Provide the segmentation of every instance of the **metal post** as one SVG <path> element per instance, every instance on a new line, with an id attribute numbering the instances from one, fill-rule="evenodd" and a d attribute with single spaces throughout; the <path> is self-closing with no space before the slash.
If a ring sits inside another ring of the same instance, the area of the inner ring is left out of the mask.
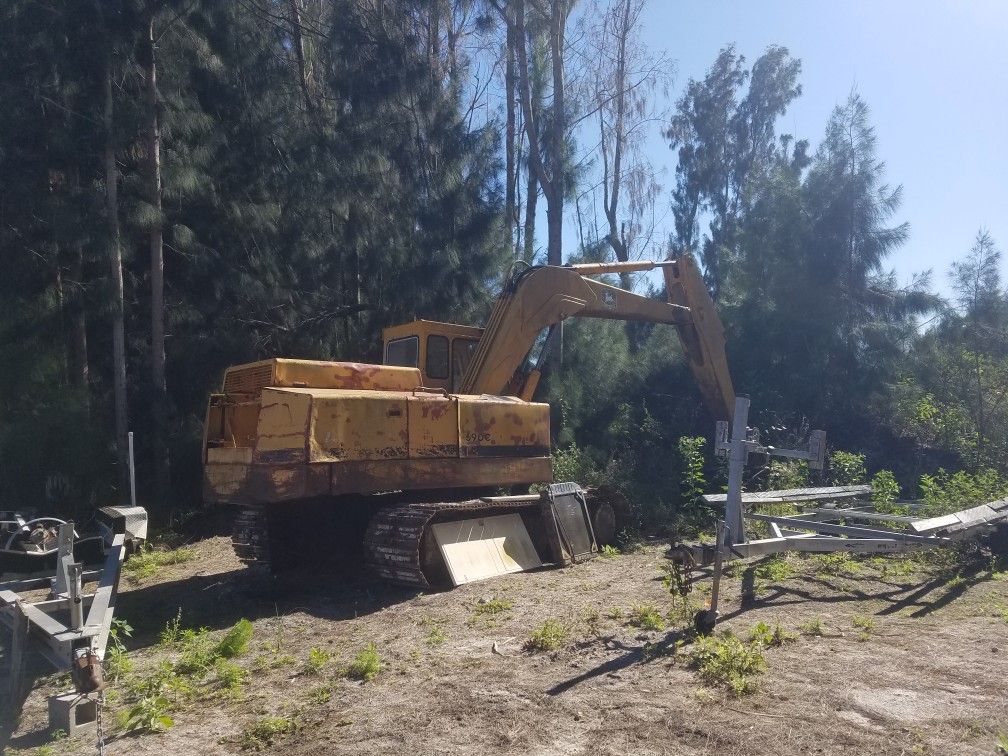
<path id="1" fill-rule="evenodd" d="M 131 506 L 136 507 L 136 501 L 135 471 L 134 460 L 134 435 L 131 430 L 128 434 L 128 451 L 129 465 L 130 487 L 130 498 Z"/>
<path id="2" fill-rule="evenodd" d="M 71 578 L 68 585 L 69 613 L 70 613 L 70 629 L 80 631 L 84 625 L 82 597 L 82 577 L 83 565 L 75 563 L 71 567 Z"/>
<path id="3" fill-rule="evenodd" d="M 748 397 L 741 396 L 736 397 L 729 456 L 729 472 L 725 522 L 729 532 L 726 541 L 730 546 L 744 542 L 745 536 L 742 512 L 742 492 L 744 468 L 748 457 L 747 438 L 747 425 L 750 402 Z"/>

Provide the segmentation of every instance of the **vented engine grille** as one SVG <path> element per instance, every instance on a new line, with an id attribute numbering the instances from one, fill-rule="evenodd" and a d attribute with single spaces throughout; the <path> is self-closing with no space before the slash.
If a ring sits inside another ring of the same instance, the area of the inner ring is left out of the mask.
<path id="1" fill-rule="evenodd" d="M 223 389 L 225 393 L 236 393 L 259 394 L 262 388 L 270 385 L 273 379 L 273 363 L 263 364 L 228 370 L 225 377 Z"/>

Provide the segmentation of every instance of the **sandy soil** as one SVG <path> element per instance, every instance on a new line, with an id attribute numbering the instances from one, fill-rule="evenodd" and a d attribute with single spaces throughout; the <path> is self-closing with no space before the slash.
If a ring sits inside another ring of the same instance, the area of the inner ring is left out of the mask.
<path id="1" fill-rule="evenodd" d="M 291 719 L 296 730 L 276 737 L 264 751 L 297 754 L 502 754 L 550 756 L 585 754 L 904 754 L 993 754 L 999 733 L 1008 733 L 1008 578 L 979 569 L 952 581 L 922 573 L 883 579 L 882 562 L 862 563 L 859 576 L 830 574 L 816 559 L 791 559 L 797 575 L 781 582 L 759 581 L 756 599 L 740 606 L 741 570 L 726 580 L 721 625 L 743 636 L 758 620 L 792 629 L 821 618 L 825 636 L 800 635 L 795 642 L 765 651 L 768 668 L 757 693 L 738 699 L 704 685 L 687 663 L 688 646 L 674 653 L 681 631 L 647 632 L 631 625 L 626 618 L 633 606 L 653 605 L 665 613 L 674 605 L 661 580 L 664 547 L 658 543 L 637 552 L 422 596 L 358 577 L 308 574 L 279 581 L 241 566 L 223 537 L 195 543 L 198 559 L 168 568 L 139 586 L 123 586 L 118 613 L 137 630 L 128 643 L 139 676 L 166 656 L 157 633 L 181 606 L 183 625 L 222 631 L 244 616 L 255 622 L 251 649 L 238 661 L 251 672 L 240 700 L 229 699 L 205 690 L 172 714 L 176 724 L 164 734 L 112 737 L 108 754 L 242 753 L 249 745 L 242 732 L 266 715 Z M 42 753 L 93 752 L 93 743 L 64 740 L 45 746 L 46 698 L 67 683 L 48 677 L 33 690 L 11 748 Z M 368 684 L 342 679 L 338 670 L 372 642 L 383 660 L 380 674 Z M 569 631 L 564 647 L 556 652 L 529 653 L 523 641 L 549 618 Z M 333 660 L 317 675 L 305 674 L 305 662 L 312 647 L 329 651 Z M 493 615 L 476 611 L 489 598 L 511 603 L 510 608 Z M 853 616 L 871 617 L 874 626 L 866 639 L 852 623 Z M 706 587 L 700 582 L 692 597 L 702 602 Z M 331 686 L 328 703 L 319 690 Z"/>

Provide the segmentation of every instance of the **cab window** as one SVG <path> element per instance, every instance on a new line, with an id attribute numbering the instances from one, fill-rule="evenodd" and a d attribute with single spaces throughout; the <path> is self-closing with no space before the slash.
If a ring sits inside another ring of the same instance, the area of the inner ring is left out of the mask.
<path id="1" fill-rule="evenodd" d="M 428 377 L 434 379 L 447 379 L 449 375 L 449 343 L 447 337 L 438 335 L 430 335 L 427 339 L 426 351 L 425 372 Z"/>
<path id="2" fill-rule="evenodd" d="M 386 346 L 385 364 L 390 365 L 409 367 L 418 367 L 418 354 L 419 340 L 417 336 L 410 336 L 389 341 Z"/>
<path id="3" fill-rule="evenodd" d="M 452 385 L 456 391 L 461 385 L 461 381 L 464 376 L 478 344 L 478 340 L 463 338 L 455 338 L 452 342 Z"/>

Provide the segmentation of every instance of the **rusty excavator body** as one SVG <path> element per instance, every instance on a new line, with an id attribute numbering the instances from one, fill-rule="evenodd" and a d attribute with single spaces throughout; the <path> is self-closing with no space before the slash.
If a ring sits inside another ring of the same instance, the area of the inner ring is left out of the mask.
<path id="1" fill-rule="evenodd" d="M 615 536 L 616 515 L 611 504 L 593 500 L 576 484 L 552 484 L 549 405 L 532 401 L 541 371 L 528 365 L 542 333 L 575 316 L 669 324 L 675 327 L 705 403 L 715 419 L 730 419 L 735 396 L 725 357 L 723 328 L 693 258 L 687 255 L 671 261 L 528 267 L 512 272 L 484 328 L 421 320 L 384 329 L 383 365 L 276 358 L 227 368 L 221 392 L 211 395 L 206 414 L 204 445 L 204 499 L 209 504 L 241 504 L 233 535 L 234 549 L 245 562 L 267 564 L 274 570 L 336 556 L 358 565 L 362 560 L 386 579 L 421 588 L 454 584 L 577 557 Z M 648 298 L 592 278 L 602 274 L 656 270 L 663 272 L 668 301 Z"/>

